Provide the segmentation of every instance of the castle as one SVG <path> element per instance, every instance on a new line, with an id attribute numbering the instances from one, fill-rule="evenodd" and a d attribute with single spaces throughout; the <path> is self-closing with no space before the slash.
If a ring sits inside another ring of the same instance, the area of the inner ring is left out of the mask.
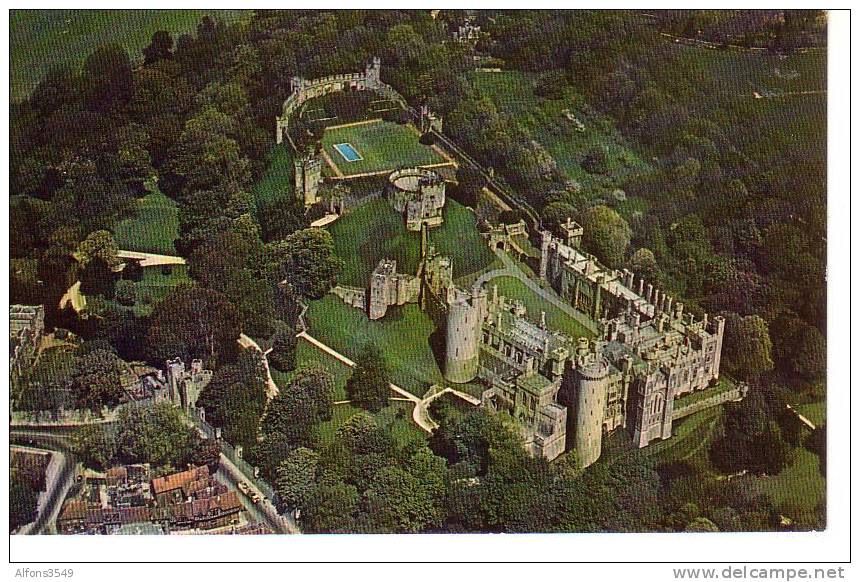
<path id="1" fill-rule="evenodd" d="M 445 201 L 445 182 L 438 173 L 431 170 L 419 168 L 407 168 L 393 172 L 389 177 L 387 187 L 387 197 L 396 210 L 404 216 L 407 230 L 416 232 L 421 230 L 423 225 L 433 227 L 441 225 L 443 221 L 443 209 Z"/>
<path id="2" fill-rule="evenodd" d="M 375 56 L 362 72 L 334 75 L 313 79 L 307 79 L 297 76 L 291 78 L 291 93 L 283 103 L 281 115 L 276 117 L 276 142 L 281 145 L 285 137 L 296 153 L 294 160 L 294 177 L 295 195 L 307 208 L 326 199 L 330 212 L 341 213 L 351 202 L 347 193 L 333 191 L 324 196 L 319 190 L 323 180 L 322 173 L 323 161 L 318 150 L 300 151 L 293 142 L 289 132 L 289 120 L 308 100 L 341 91 L 373 91 L 382 97 L 394 101 L 414 119 L 417 128 L 421 133 L 442 132 L 442 117 L 436 114 L 425 104 L 417 110 L 410 107 L 402 95 L 389 85 L 381 81 L 381 59 Z M 439 213 L 444 202 L 444 182 L 428 175 L 428 191 L 441 188 L 441 200 L 438 204 Z M 419 172 L 415 169 L 403 169 L 404 174 Z M 424 209 L 414 209 L 415 212 L 424 212 Z M 410 230 L 420 230 L 418 225 Z M 427 212 L 436 212 L 433 208 Z"/>
<path id="3" fill-rule="evenodd" d="M 451 258 L 439 255 L 428 241 L 428 224 L 421 224 L 421 260 L 416 275 L 397 273 L 395 260 L 383 259 L 372 273 L 367 290 L 339 287 L 334 290 L 345 302 L 366 310 L 371 320 L 384 317 L 389 306 L 417 302 L 445 333 L 444 376 L 450 383 L 461 384 L 478 380 L 487 386 L 482 396 L 483 406 L 508 412 L 521 424 L 525 448 L 532 454 L 552 460 L 566 450 L 574 450 L 579 464 L 585 468 L 600 457 L 604 435 L 624 428 L 637 448 L 671 436 L 673 421 L 704 408 L 744 397 L 747 388 L 743 384 L 712 392 L 704 398 L 676 400 L 682 396 L 709 389 L 720 378 L 720 360 L 725 323 L 722 317 L 696 319 L 683 311 L 683 305 L 628 271 L 609 270 L 578 247 L 584 230 L 570 220 L 561 227 L 561 238 L 542 231 L 540 275 L 565 302 L 592 320 L 597 338 L 573 337 L 548 327 L 544 313 L 539 323 L 528 318 L 524 303 L 501 296 L 494 285 L 490 291 L 480 279 L 470 290 L 454 285 Z M 490 236 L 494 243 L 502 235 L 494 231 Z"/>
<path id="4" fill-rule="evenodd" d="M 201 360 L 197 359 L 191 361 L 190 369 L 187 369 L 181 358 L 166 361 L 166 372 L 167 396 L 171 403 L 182 408 L 187 415 L 195 406 L 201 391 L 211 382 L 213 371 L 204 369 Z"/>
<path id="5" fill-rule="evenodd" d="M 20 377 L 35 361 L 42 335 L 44 331 L 44 324 L 45 310 L 43 305 L 30 306 L 24 305 L 10 305 L 10 371 L 13 379 Z"/>

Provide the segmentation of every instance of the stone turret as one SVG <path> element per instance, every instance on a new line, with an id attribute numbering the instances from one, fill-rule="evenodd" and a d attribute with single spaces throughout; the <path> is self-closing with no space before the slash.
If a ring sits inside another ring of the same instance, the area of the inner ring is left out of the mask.
<path id="1" fill-rule="evenodd" d="M 315 153 L 309 152 L 304 155 L 298 156 L 294 159 L 295 179 L 295 196 L 307 207 L 311 206 L 320 200 L 319 193 L 319 185 L 321 180 L 322 168 L 322 160 Z"/>
<path id="2" fill-rule="evenodd" d="M 448 309 L 446 329 L 446 342 L 444 375 L 447 380 L 454 383 L 466 383 L 474 380 L 478 372 L 482 323 L 487 310 L 487 292 L 483 289 L 477 286 L 469 293 L 460 289 L 452 288 L 448 303 Z"/>
<path id="3" fill-rule="evenodd" d="M 608 364 L 599 353 L 592 352 L 589 348 L 587 339 L 581 337 L 576 356 L 576 365 L 573 375 L 574 390 L 573 401 L 575 411 L 571 423 L 573 430 L 572 447 L 576 452 L 577 458 L 581 467 L 589 466 L 599 458 L 601 453 L 603 425 L 607 394 L 609 370 Z"/>

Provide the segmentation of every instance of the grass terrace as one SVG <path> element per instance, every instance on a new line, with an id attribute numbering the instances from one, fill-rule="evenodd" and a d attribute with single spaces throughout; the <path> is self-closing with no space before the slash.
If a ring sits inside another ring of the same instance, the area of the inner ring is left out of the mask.
<path id="1" fill-rule="evenodd" d="M 322 299 L 310 303 L 307 315 L 310 334 L 339 352 L 354 360 L 367 342 L 374 342 L 384 355 L 394 383 L 418 396 L 422 396 L 432 383 L 441 384 L 445 383 L 431 347 L 431 336 L 436 330 L 432 320 L 414 304 L 389 308 L 387 315 L 382 320 L 370 321 L 362 311 L 347 305 L 334 295 L 328 295 Z"/>
<path id="2" fill-rule="evenodd" d="M 294 155 L 288 143 L 273 146 L 267 156 L 266 170 L 258 183 L 254 185 L 252 192 L 257 202 L 271 202 L 281 198 L 292 197 L 294 193 L 294 168 L 293 163 Z"/>
<path id="3" fill-rule="evenodd" d="M 346 177 L 392 171 L 400 167 L 409 166 L 424 166 L 450 163 L 447 159 L 431 146 L 422 145 L 418 140 L 419 135 L 411 126 L 378 120 L 368 121 L 329 127 L 325 131 L 322 141 L 324 151 L 327 155 L 328 167 L 326 171 L 330 175 Z M 334 145 L 350 144 L 360 158 L 353 161 L 347 161 Z"/>
<path id="4" fill-rule="evenodd" d="M 368 284 L 370 274 L 382 258 L 392 258 L 397 261 L 399 273 L 415 273 L 418 267 L 420 248 L 420 234 L 407 231 L 403 219 L 384 198 L 378 198 L 367 203 L 333 223 L 329 228 L 335 242 L 335 253 L 346 262 L 338 280 L 341 284 L 364 287 Z M 430 231 L 430 239 L 437 251 L 452 258 L 455 278 L 477 273 L 492 263 L 494 257 L 476 227 L 474 214 L 466 207 L 449 198 L 446 202 L 443 225 Z"/>

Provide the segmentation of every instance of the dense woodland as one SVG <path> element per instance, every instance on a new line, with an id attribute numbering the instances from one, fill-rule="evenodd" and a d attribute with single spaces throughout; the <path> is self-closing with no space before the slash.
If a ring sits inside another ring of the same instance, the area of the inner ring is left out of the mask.
<path id="1" fill-rule="evenodd" d="M 782 411 L 796 394 L 823 396 L 825 365 L 826 174 L 824 138 L 801 150 L 785 146 L 778 126 L 762 122 L 753 100 L 733 99 L 697 64 L 660 38 L 659 29 L 719 38 L 724 25 L 697 12 L 659 14 L 656 19 L 629 12 L 479 12 L 476 21 L 484 32 L 476 51 L 506 68 L 538 74 L 534 93 L 552 99 L 560 87 L 574 87 L 591 107 L 608 117 L 651 167 L 616 186 L 647 202 L 647 210 L 626 221 L 611 205 L 606 191 L 586 191 L 561 175 L 524 128 L 501 112 L 471 84 L 472 48 L 446 40 L 465 13 L 405 11 L 257 11 L 249 21 L 228 25 L 204 18 L 193 35 L 155 34 L 139 67 L 116 46 L 103 46 L 88 57 L 81 71 L 55 70 L 11 110 L 11 302 L 46 305 L 48 327 L 68 328 L 85 340 L 63 379 L 78 406 L 99 409 L 120 397 L 116 359 L 162 365 L 167 357 L 202 358 L 216 376 L 201 398 L 209 417 L 234 444 L 242 444 L 278 489 L 286 508 L 302 508 L 307 531 L 415 532 L 430 531 L 645 531 L 772 529 L 780 524 L 777 510 L 738 479 L 720 483 L 682 463 L 657 467 L 619 457 L 581 472 L 569 455 L 552 464 L 526 456 L 506 418 L 439 407 L 441 427 L 430 441 L 402 445 L 364 413 L 341 426 L 334 444 L 320 445 L 313 428 L 331 416 L 331 379 L 323 370 L 300 368 L 265 412 L 265 388 L 259 360 L 238 350 L 239 333 L 272 341 L 276 368 L 293 371 L 298 302 L 322 297 L 336 280 L 340 264 L 327 231 L 309 229 L 304 210 L 288 195 L 267 204 L 255 202 L 250 189 L 261 178 L 273 140 L 274 122 L 294 74 L 310 77 L 359 70 L 375 54 L 383 59 L 382 77 L 415 105 L 427 103 L 445 118 L 445 132 L 500 176 L 552 226 L 570 217 L 586 226 L 586 247 L 611 267 L 629 267 L 685 302 L 691 312 L 727 315 L 724 371 L 753 385 L 750 399 L 726 407 L 723 436 L 714 443 L 713 464 L 725 472 L 779 473 L 794 446 L 804 444 L 823 458 L 823 427 L 804 443 Z M 109 302 L 85 320 L 56 306 L 70 285 L 79 279 L 85 293 L 122 300 L 126 281 L 141 275 L 134 265 L 116 273 L 117 247 L 111 232 L 155 181 L 179 205 L 180 235 L 175 248 L 188 262 L 192 284 L 179 286 L 147 316 L 138 316 Z M 784 11 L 778 18 L 746 19 L 742 24 L 751 44 L 768 37 L 771 49 L 788 49 L 820 34 L 821 17 Z M 384 361 L 370 348 L 348 387 L 365 409 L 376 410 L 387 383 Z M 81 446 L 93 464 L 146 455 L 131 443 L 103 443 L 95 451 L 85 438 Z M 596 174 L 605 171 L 604 152 L 584 152 L 583 167 Z M 195 453 L 188 441 L 158 463 L 181 464 Z M 822 508 L 814 515 L 794 516 L 799 530 L 823 526 Z"/>

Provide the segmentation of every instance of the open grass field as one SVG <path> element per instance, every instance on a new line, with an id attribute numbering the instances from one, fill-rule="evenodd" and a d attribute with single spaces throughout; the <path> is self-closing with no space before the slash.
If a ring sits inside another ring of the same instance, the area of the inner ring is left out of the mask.
<path id="1" fill-rule="evenodd" d="M 310 303 L 307 315 L 311 335 L 352 359 L 356 358 L 365 344 L 369 342 L 375 343 L 384 355 L 394 383 L 418 396 L 422 396 L 432 383 L 445 384 L 431 345 L 431 336 L 436 331 L 433 321 L 414 304 L 389 308 L 387 315 L 382 320 L 370 321 L 362 311 L 345 304 L 334 295 L 328 295 L 322 299 Z"/>
<path id="2" fill-rule="evenodd" d="M 492 290 L 492 285 L 497 285 L 499 294 L 509 299 L 522 301 L 526 308 L 528 318 L 535 323 L 539 323 L 541 318 L 541 311 L 546 312 L 546 322 L 548 327 L 562 332 L 574 338 L 581 337 L 593 337 L 592 333 L 576 320 L 553 305 L 543 300 L 518 279 L 508 276 L 502 276 L 491 279 L 488 283 L 488 289 Z"/>
<path id="3" fill-rule="evenodd" d="M 49 70 L 59 67 L 79 68 L 90 53 L 100 45 L 115 43 L 124 47 L 133 62 L 142 61 L 141 50 L 148 45 L 154 32 L 165 29 L 177 37 L 182 33 L 194 31 L 201 18 L 206 15 L 231 21 L 246 17 L 247 10 L 65 10 L 13 10 L 10 14 L 10 96 L 13 101 L 23 100 Z"/>
<path id="4" fill-rule="evenodd" d="M 822 400 L 822 401 L 796 405 L 794 407 L 799 413 L 807 418 L 818 427 L 826 422 L 826 401 Z"/>
<path id="5" fill-rule="evenodd" d="M 555 100 L 543 98 L 535 95 L 532 88 L 536 75 L 518 71 L 476 72 L 473 77 L 473 83 L 482 95 L 490 99 L 500 111 L 514 119 L 526 129 L 536 141 L 543 145 L 556 161 L 561 172 L 569 178 L 578 181 L 586 188 L 597 185 L 610 186 L 616 181 L 648 169 L 648 164 L 626 144 L 609 119 L 599 115 L 585 105 L 583 99 L 571 88 L 566 89 L 564 98 Z M 585 154 L 595 147 L 605 147 L 608 154 L 609 173 L 605 176 L 589 174 L 579 165 Z M 578 132 L 573 123 L 563 115 L 565 109 L 570 110 L 585 126 L 585 131 Z"/>
<path id="6" fill-rule="evenodd" d="M 403 219 L 384 198 L 378 198 L 367 203 L 334 222 L 329 228 L 335 242 L 335 253 L 346 262 L 338 281 L 343 285 L 364 286 L 368 284 L 370 274 L 382 258 L 391 258 L 397 261 L 399 273 L 415 273 L 418 265 L 420 248 L 420 235 L 406 230 Z M 487 267 L 494 258 L 476 227 L 474 214 L 466 207 L 448 198 L 444 210 L 444 224 L 430 231 L 431 242 L 441 254 L 452 257 L 455 277 L 473 274 Z"/>
<path id="7" fill-rule="evenodd" d="M 826 68 L 827 50 L 820 50 L 782 55 L 761 51 L 712 50 L 701 47 L 673 43 L 667 40 L 668 49 L 677 53 L 677 58 L 685 64 L 692 64 L 694 73 L 690 79 L 691 83 L 703 82 L 713 86 L 725 96 L 751 96 L 753 92 L 775 91 L 786 92 L 809 91 L 826 89 Z"/>
<path id="8" fill-rule="evenodd" d="M 136 202 L 135 216 L 126 219 L 116 225 L 114 232 L 114 237 L 119 247 L 124 250 L 171 255 L 176 255 L 174 241 L 179 235 L 179 221 L 177 203 L 156 189 Z"/>
<path id="9" fill-rule="evenodd" d="M 191 280 L 187 272 L 187 265 L 172 265 L 170 274 L 162 274 L 162 267 L 145 267 L 143 279 L 135 284 L 135 292 L 136 302 L 133 308 L 138 316 L 150 314 L 155 305 L 161 301 L 177 286 L 183 284 L 190 284 Z"/>
<path id="10" fill-rule="evenodd" d="M 418 140 L 418 134 L 409 126 L 379 120 L 360 124 L 330 127 L 326 129 L 322 139 L 324 150 L 342 175 L 346 176 L 395 170 L 400 167 L 442 164 L 449 162 L 430 146 L 421 145 Z M 362 158 L 349 163 L 333 145 L 349 143 Z"/>
<path id="11" fill-rule="evenodd" d="M 754 483 L 758 492 L 767 495 L 779 510 L 790 517 L 795 518 L 801 513 L 809 513 L 814 512 L 817 505 L 824 501 L 826 493 L 826 482 L 819 469 L 819 457 L 815 454 L 802 447 L 797 447 L 792 451 L 790 463 L 778 474 L 773 476 L 760 476 L 754 478 Z"/>
<path id="12" fill-rule="evenodd" d="M 294 193 L 294 181 L 293 152 L 288 144 L 282 144 L 272 147 L 268 154 L 266 170 L 258 183 L 254 185 L 252 192 L 257 202 L 271 202 L 280 198 L 292 197 Z"/>
<path id="13" fill-rule="evenodd" d="M 305 340 L 300 339 L 297 345 L 296 354 L 297 366 L 312 364 L 319 365 L 332 374 L 334 381 L 334 401 L 347 400 L 346 383 L 351 374 L 351 369 L 346 365 L 335 358 L 318 349 Z M 292 374 L 291 372 L 282 372 L 271 367 L 272 376 L 278 386 L 282 388 L 289 384 Z"/>

